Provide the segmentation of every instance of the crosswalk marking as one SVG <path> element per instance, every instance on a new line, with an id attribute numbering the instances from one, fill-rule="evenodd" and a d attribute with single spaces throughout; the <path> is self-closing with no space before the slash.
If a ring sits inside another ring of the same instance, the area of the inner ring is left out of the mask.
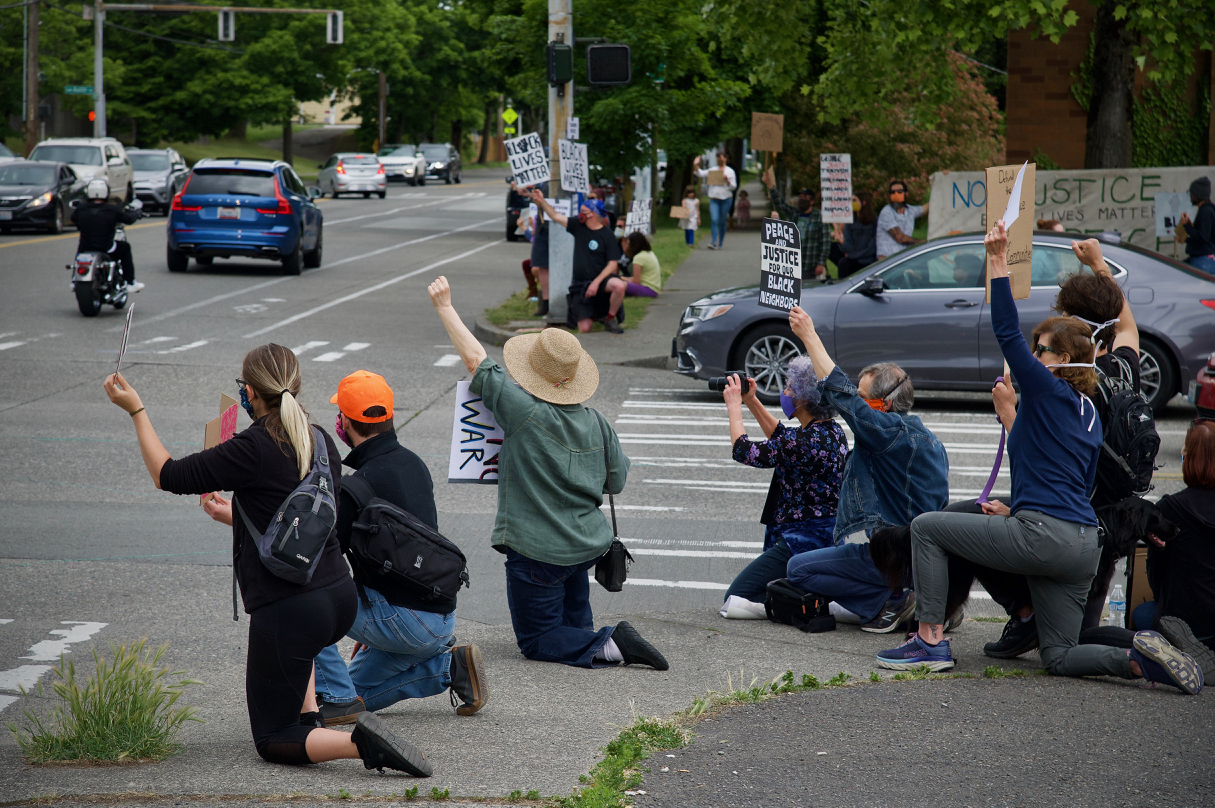
<path id="1" fill-rule="evenodd" d="M 55 629 L 50 631 L 50 635 L 58 635 L 61 639 L 53 640 L 44 640 L 31 647 L 27 653 L 19 658 L 37 661 L 57 661 L 62 654 L 70 653 L 69 645 L 87 640 L 109 624 L 100 622 L 80 621 L 61 621 L 61 625 L 70 626 L 66 629 Z"/>
<path id="2" fill-rule="evenodd" d="M 352 342 L 343 347 L 340 351 L 330 351 L 314 357 L 312 361 L 321 362 L 333 362 L 347 355 L 348 353 L 361 350 L 370 346 L 370 343 L 358 342 Z"/>
<path id="3" fill-rule="evenodd" d="M 360 342 L 351 342 L 342 348 L 343 351 L 349 352 L 361 350 L 370 346 L 370 343 Z"/>
<path id="4" fill-rule="evenodd" d="M 329 341 L 309 341 L 304 344 L 291 349 L 297 356 L 301 353 L 318 347 L 322 347 L 328 345 Z"/>
<path id="5" fill-rule="evenodd" d="M 158 354 L 166 354 L 177 353 L 187 351 L 207 344 L 209 340 L 204 339 L 184 345 L 176 346 L 173 348 L 166 350 L 157 351 Z"/>
<path id="6" fill-rule="evenodd" d="M 433 366 L 440 367 L 450 367 L 455 365 L 461 361 L 460 355 L 455 354 L 445 354 L 433 363 Z"/>
<path id="7" fill-rule="evenodd" d="M 27 343 L 23 340 L 21 341 L 13 341 L 2 343 L 0 343 L 0 351 L 18 347 Z"/>

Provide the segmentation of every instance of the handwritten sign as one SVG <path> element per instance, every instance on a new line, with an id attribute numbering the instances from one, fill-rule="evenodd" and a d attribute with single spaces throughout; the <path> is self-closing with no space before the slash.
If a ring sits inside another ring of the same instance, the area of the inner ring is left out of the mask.
<path id="1" fill-rule="evenodd" d="M 236 431 L 238 412 L 238 402 L 230 396 L 221 393 L 219 406 L 220 416 L 205 424 L 204 441 L 204 450 L 212 448 L 232 438 Z M 205 494 L 200 499 L 200 503 L 210 494 Z"/>
<path id="2" fill-rule="evenodd" d="M 690 217 L 690 210 L 686 207 L 682 205 L 672 206 L 670 210 L 670 217 L 677 219 L 685 219 Z"/>
<path id="3" fill-rule="evenodd" d="M 820 173 L 822 221 L 826 223 L 853 223 L 851 161 L 850 153 L 839 154 L 820 154 Z"/>
<path id="4" fill-rule="evenodd" d="M 1191 204 L 1189 193 L 1169 192 L 1167 193 L 1157 193 L 1153 196 L 1155 208 L 1155 223 L 1156 233 L 1159 238 L 1174 239 L 1178 222 L 1183 213 L 1188 214 L 1191 221 L 1195 219 L 1197 212 L 1197 208 Z"/>
<path id="5" fill-rule="evenodd" d="M 457 382 L 448 478 L 448 483 L 466 483 L 497 484 L 499 456 L 504 436 L 502 431 L 480 397 L 470 393 L 468 380 Z"/>
<path id="6" fill-rule="evenodd" d="M 561 138 L 558 142 L 559 150 L 561 182 L 562 190 L 573 193 L 589 193 L 589 167 L 587 149 L 587 145 L 575 143 Z"/>
<path id="7" fill-rule="evenodd" d="M 783 115 L 752 112 L 751 148 L 756 151 L 779 152 L 783 151 Z"/>
<path id="8" fill-rule="evenodd" d="M 1036 164 L 1028 163 L 1021 166 L 1014 165 L 986 168 L 986 184 L 990 191 L 987 195 L 986 208 L 986 219 L 993 224 L 1008 215 L 1013 220 L 1008 229 L 1007 262 L 1014 299 L 1026 299 L 1030 297 L 1031 281 L 1032 237 L 1034 222 L 1034 201 L 1028 194 L 1022 194 L 1020 189 L 1034 187 Z M 986 299 L 990 304 L 990 269 L 988 268 L 986 282 Z"/>
<path id="9" fill-rule="evenodd" d="M 646 234 L 650 232 L 652 217 L 653 199 L 639 199 L 631 202 L 626 217 L 625 234 L 638 231 Z"/>
<path id="10" fill-rule="evenodd" d="M 726 178 L 723 170 L 719 169 L 710 169 L 707 173 L 706 177 L 708 186 L 721 186 L 726 185 Z"/>
<path id="11" fill-rule="evenodd" d="M 538 134 L 531 133 L 517 138 L 505 140 L 504 145 L 516 182 L 520 186 L 536 185 L 552 180 L 548 160 L 544 152 L 543 144 Z"/>
<path id="12" fill-rule="evenodd" d="M 787 312 L 799 304 L 802 278 L 800 234 L 793 223 L 775 219 L 765 218 L 762 223 L 761 238 L 761 267 L 759 305 Z"/>

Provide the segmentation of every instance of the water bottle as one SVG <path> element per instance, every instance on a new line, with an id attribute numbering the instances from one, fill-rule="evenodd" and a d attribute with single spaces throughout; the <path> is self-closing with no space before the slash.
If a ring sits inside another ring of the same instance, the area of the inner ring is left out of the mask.
<path id="1" fill-rule="evenodd" d="M 1108 603 L 1109 611 L 1108 625 L 1123 628 L 1125 627 L 1126 609 L 1126 601 L 1124 592 L 1120 584 L 1114 586 L 1113 590 L 1109 597 Z"/>

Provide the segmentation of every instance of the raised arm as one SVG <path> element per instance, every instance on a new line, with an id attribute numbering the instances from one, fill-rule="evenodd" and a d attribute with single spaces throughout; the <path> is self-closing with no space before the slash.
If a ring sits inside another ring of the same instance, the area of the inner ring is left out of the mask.
<path id="1" fill-rule="evenodd" d="M 558 213 L 548 202 L 539 188 L 533 188 L 531 198 L 543 212 L 553 221 L 562 227 L 566 227 L 568 223 L 568 217 Z"/>
<path id="2" fill-rule="evenodd" d="M 1018 312 L 1012 294 L 1010 277 L 1006 260 L 1007 234 L 1003 220 L 999 220 L 986 236 L 984 241 L 991 280 L 991 297 L 992 327 L 1005 360 L 1019 383 L 1023 394 L 1037 392 L 1047 387 L 1055 378 L 1051 372 L 1035 359 L 1020 329 Z"/>
<path id="3" fill-rule="evenodd" d="M 1119 315 L 1119 321 L 1115 328 L 1115 337 L 1112 344 L 1107 349 L 1111 351 L 1118 347 L 1132 347 L 1138 354 L 1140 339 L 1130 304 L 1124 293 L 1122 308 Z M 1071 246 L 1079 261 L 1090 268 L 1095 275 L 1112 278 L 1112 274 L 1102 254 L 1100 243 L 1095 239 L 1088 239 L 1080 242 L 1073 241 Z"/>
<path id="4" fill-rule="evenodd" d="M 450 289 L 447 279 L 440 275 L 428 288 L 428 293 L 453 345 L 459 354 L 469 373 L 474 373 L 487 355 L 482 345 L 463 323 L 451 302 Z"/>
<path id="5" fill-rule="evenodd" d="M 789 318 L 790 326 L 796 336 L 801 340 L 813 362 L 816 375 L 820 379 L 825 379 L 835 367 L 835 363 L 831 359 L 816 332 L 811 318 L 800 306 L 796 306 L 790 311 Z"/>

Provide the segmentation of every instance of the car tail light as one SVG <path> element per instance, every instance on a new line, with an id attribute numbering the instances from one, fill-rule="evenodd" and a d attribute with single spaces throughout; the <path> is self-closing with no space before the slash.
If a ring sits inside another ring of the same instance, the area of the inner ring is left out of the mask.
<path id="1" fill-rule="evenodd" d="M 340 160 L 335 169 L 336 173 L 341 174 L 345 174 L 346 172 L 343 164 Z"/>
<path id="2" fill-rule="evenodd" d="M 288 215 L 292 214 L 292 209 L 287 199 L 281 194 L 278 177 L 274 177 L 274 187 L 275 197 L 278 203 L 276 208 L 269 209 L 257 208 L 257 213 L 267 214 Z"/>
<path id="3" fill-rule="evenodd" d="M 381 175 L 385 174 L 385 170 L 383 165 L 382 164 L 378 166 L 377 175 Z"/>
<path id="4" fill-rule="evenodd" d="M 192 212 L 201 210 L 201 206 L 185 206 L 182 202 L 182 197 L 188 187 L 189 183 L 192 179 L 192 174 L 178 193 L 173 198 L 171 206 L 171 211 L 187 211 Z"/>
<path id="5" fill-rule="evenodd" d="M 1204 305 L 1210 308 L 1215 309 L 1215 300 L 1201 300 L 1200 302 Z"/>

